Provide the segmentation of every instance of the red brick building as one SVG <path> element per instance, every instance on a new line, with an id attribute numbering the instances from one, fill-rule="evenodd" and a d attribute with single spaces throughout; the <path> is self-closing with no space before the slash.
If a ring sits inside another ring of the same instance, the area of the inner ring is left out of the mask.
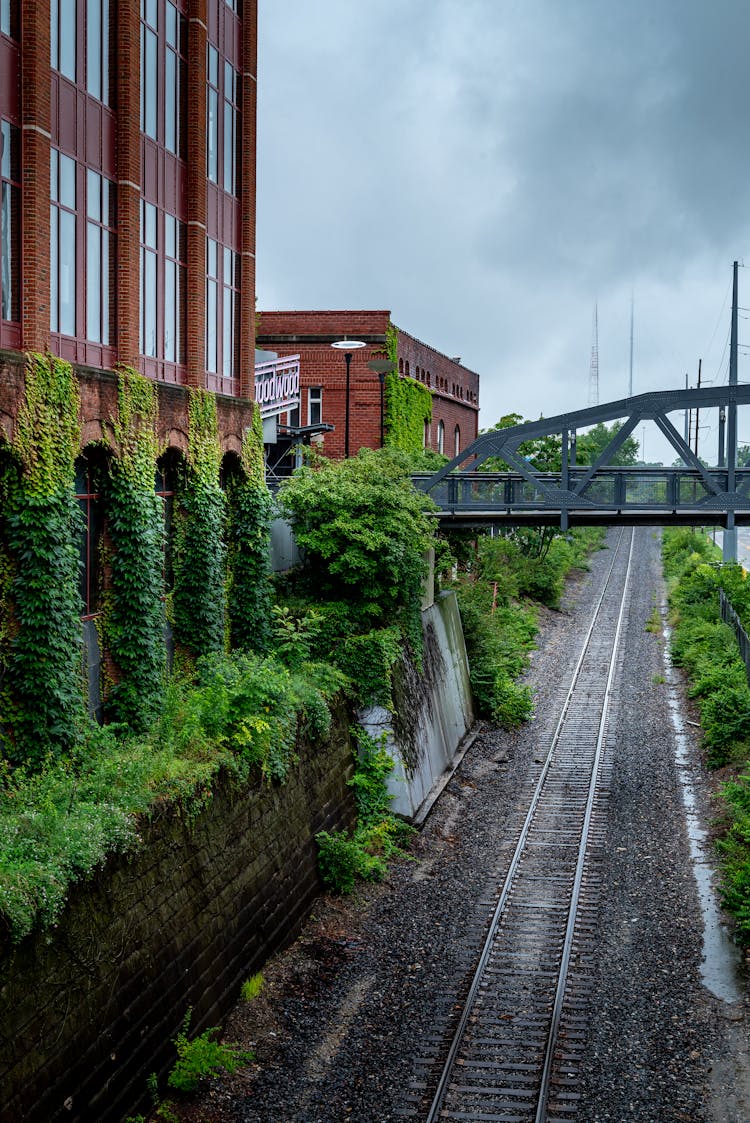
<path id="1" fill-rule="evenodd" d="M 253 394 L 255 299 L 256 1 L 247 0 L 65 0 L 0 0 L 0 159 L 2 214 L 0 241 L 0 419 L 7 435 L 12 432 L 22 351 L 50 352 L 74 363 L 81 383 L 85 441 L 107 438 L 105 419 L 111 415 L 116 381 L 103 375 L 120 363 L 131 365 L 166 387 L 203 387 L 218 392 L 221 437 L 225 448 L 237 447 L 250 412 L 240 402 Z M 162 432 L 167 445 L 185 446 L 187 394 L 179 390 L 164 399 Z"/>
<path id="2" fill-rule="evenodd" d="M 378 373 L 367 364 L 385 360 L 388 334 L 395 331 L 398 374 L 420 381 L 431 390 L 433 403 L 432 420 L 425 428 L 424 446 L 451 457 L 470 443 L 478 434 L 479 376 L 461 364 L 460 358 L 450 358 L 393 325 L 390 311 L 278 311 L 260 312 L 257 345 L 282 356 L 300 354 L 300 412 L 290 420 L 293 425 L 304 427 L 319 424 L 333 424 L 335 430 L 324 435 L 325 454 L 335 457 L 344 456 L 346 437 L 346 347 L 335 348 L 331 345 L 351 340 L 365 345 L 349 349 L 349 447 L 352 454 L 360 447 L 380 448 L 381 383 Z"/>

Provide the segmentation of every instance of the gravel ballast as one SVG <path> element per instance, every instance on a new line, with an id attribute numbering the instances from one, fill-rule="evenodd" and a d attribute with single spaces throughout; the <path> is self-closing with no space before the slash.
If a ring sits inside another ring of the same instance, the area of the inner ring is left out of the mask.
<path id="1" fill-rule="evenodd" d="M 234 1076 L 212 1081 L 199 1101 L 181 1111 L 181 1117 L 211 1123 L 370 1123 L 421 1116 L 413 1109 L 430 1044 L 448 1023 L 475 956 L 507 849 L 511 824 L 529 789 L 528 771 L 549 741 L 589 619 L 589 607 L 610 558 L 606 549 L 592 556 L 591 571 L 570 580 L 561 613 L 544 613 L 529 679 L 536 692 L 536 717 L 518 732 L 482 728 L 412 845 L 413 861 L 395 864 L 385 884 L 360 888 L 352 899 L 323 898 L 298 943 L 267 966 L 262 997 L 238 1006 L 225 1029 L 225 1038 L 255 1050 L 256 1064 Z M 576 1118 L 587 1121 L 750 1121 L 750 1019 L 745 998 L 730 1004 L 711 994 L 701 982 L 702 919 L 690 857 L 663 663 L 663 637 L 646 629 L 662 596 L 658 532 L 636 530 L 635 571 L 617 678 L 608 746 L 612 774 L 604 878 L 607 889 L 598 915 L 599 945 L 582 1101 Z M 710 815 L 708 780 L 697 783 L 700 806 Z M 697 746 L 691 745 L 691 775 L 700 778 Z"/>

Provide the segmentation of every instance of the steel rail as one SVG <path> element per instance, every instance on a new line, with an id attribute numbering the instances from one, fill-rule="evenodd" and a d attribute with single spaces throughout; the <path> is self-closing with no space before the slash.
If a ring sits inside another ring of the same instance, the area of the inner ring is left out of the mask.
<path id="1" fill-rule="evenodd" d="M 458 1054 L 493 947 L 497 931 L 506 908 L 513 884 L 545 786 L 582 670 L 619 557 L 625 533 L 624 528 L 620 533 L 604 583 L 591 617 L 551 741 L 524 820 L 489 926 L 457 1026 L 454 1031 L 448 1051 L 425 1122 L 436 1123 L 443 1105 Z M 634 535 L 631 530 L 628 559 L 618 619 L 618 639 L 623 615 L 623 609 L 632 556 Z M 599 725 L 596 762 L 591 778 L 598 776 L 600 756 L 599 746 L 603 744 L 603 723 Z M 590 783 L 586 815 L 587 839 L 590 826 L 594 786 Z M 616 646 L 611 657 L 606 691 L 611 689 L 616 653 Z M 545 1062 L 545 1101 L 551 1072 Z M 559 1012 L 556 1005 L 555 1038 L 559 1024 Z M 583 862 L 579 852 L 578 867 L 582 878 Z"/>
<path id="2" fill-rule="evenodd" d="M 552 1016 L 546 1050 L 535 1123 L 545 1123 L 553 1062 L 565 994 L 576 920 L 584 873 L 584 867 L 603 752 L 606 726 L 610 705 L 625 609 L 627 588 L 632 564 L 634 534 L 631 534 L 630 549 L 605 689 L 605 694 L 600 717 L 596 749 L 594 758 L 574 880 Z"/>

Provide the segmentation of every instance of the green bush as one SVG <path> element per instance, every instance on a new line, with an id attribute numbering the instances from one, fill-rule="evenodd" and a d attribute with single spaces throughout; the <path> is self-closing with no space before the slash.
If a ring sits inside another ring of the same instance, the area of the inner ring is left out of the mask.
<path id="1" fill-rule="evenodd" d="M 319 869 L 324 883 L 336 892 L 344 894 L 351 892 L 358 877 L 367 880 L 381 880 L 387 872 L 387 859 L 404 854 L 403 845 L 412 833 L 412 828 L 389 812 L 392 797 L 387 788 L 386 782 L 394 763 L 384 747 L 385 737 L 376 740 L 357 727 L 354 732 L 358 745 L 357 766 L 349 784 L 354 790 L 357 809 L 357 825 L 352 835 L 345 832 L 319 832 L 317 836 Z"/>

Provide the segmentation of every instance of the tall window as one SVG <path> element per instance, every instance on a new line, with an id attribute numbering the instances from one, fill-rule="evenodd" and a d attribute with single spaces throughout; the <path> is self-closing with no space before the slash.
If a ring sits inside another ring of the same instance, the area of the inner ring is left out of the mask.
<path id="1" fill-rule="evenodd" d="M 19 130 L 5 121 L 0 121 L 0 317 L 5 320 L 20 321 L 20 137 Z"/>
<path id="2" fill-rule="evenodd" d="M 238 364 L 239 285 L 240 256 L 227 247 L 220 246 L 213 238 L 207 240 L 206 323 L 206 367 L 209 372 L 220 373 L 226 378 L 234 377 Z"/>
<path id="3" fill-rule="evenodd" d="M 454 456 L 458 455 L 460 451 L 460 426 L 456 424 L 454 432 Z"/>
<path id="4" fill-rule="evenodd" d="M 99 543 L 102 527 L 102 502 L 99 481 L 99 467 L 85 454 L 75 462 L 75 492 L 83 517 L 84 526 L 80 542 L 81 565 L 80 570 L 80 591 L 83 615 L 87 617 L 95 614 L 99 607 L 100 580 Z"/>
<path id="5" fill-rule="evenodd" d="M 172 215 L 164 214 L 165 229 L 164 242 L 164 359 L 171 362 L 180 363 L 185 362 L 185 344 L 183 320 L 186 287 L 185 283 L 186 265 L 186 226 Z"/>
<path id="6" fill-rule="evenodd" d="M 221 60 L 217 48 L 210 44 L 207 48 L 207 177 L 213 182 L 219 184 L 230 194 L 239 195 L 240 91 L 240 76 L 228 60 Z"/>
<path id="7" fill-rule="evenodd" d="M 52 67 L 74 83 L 76 79 L 77 8 L 76 0 L 51 0 L 50 55 L 50 63 Z"/>
<path id="8" fill-rule="evenodd" d="M 218 334 L 217 329 L 218 323 L 219 301 L 218 256 L 218 243 L 212 239 L 207 239 L 207 273 L 206 296 L 206 367 L 209 372 L 218 373 Z"/>
<path id="9" fill-rule="evenodd" d="M 71 336 L 76 334 L 76 162 L 55 149 L 51 149 L 51 214 L 50 243 L 50 326 L 52 331 Z"/>
<path id="10" fill-rule="evenodd" d="M 153 139 L 157 139 L 158 71 L 158 7 L 157 0 L 141 0 L 141 130 Z"/>
<path id="11" fill-rule="evenodd" d="M 215 183 L 219 183 L 219 140 L 218 133 L 219 111 L 219 57 L 218 50 L 209 43 L 207 50 L 207 178 Z"/>
<path id="12" fill-rule="evenodd" d="M 310 387 L 308 391 L 308 425 L 317 425 L 322 423 L 322 387 Z"/>
<path id="13" fill-rule="evenodd" d="M 112 312 L 110 296 L 115 214 L 115 185 L 96 172 L 87 170 L 86 272 L 86 335 L 89 340 L 107 345 L 113 341 L 111 328 Z"/>
<path id="14" fill-rule="evenodd" d="M 240 255 L 225 246 L 223 252 L 222 318 L 222 372 L 225 379 L 235 376 L 238 352 L 239 302 L 239 287 Z"/>
<path id="15" fill-rule="evenodd" d="M 86 0 L 86 86 L 87 92 L 105 104 L 110 105 L 109 80 L 109 39 L 110 31 L 109 0 Z"/>
<path id="16" fill-rule="evenodd" d="M 141 274 L 140 297 L 141 355 L 157 357 L 157 270 L 158 252 L 157 229 L 157 207 L 142 200 L 141 205 Z"/>
<path id="17" fill-rule="evenodd" d="M 224 190 L 233 195 L 238 195 L 238 161 L 239 119 L 239 92 L 240 80 L 239 75 L 229 62 L 224 62 L 224 116 L 223 161 L 224 170 L 223 181 Z"/>
<path id="18" fill-rule="evenodd" d="M 444 422 L 440 420 L 437 427 L 437 450 L 440 454 L 444 454 L 445 434 L 445 429 Z"/>
<path id="19" fill-rule="evenodd" d="M 166 39 L 164 81 L 165 96 L 164 115 L 164 144 L 169 151 L 181 156 L 185 156 L 186 142 L 186 114 L 184 110 L 186 90 L 186 58 L 187 44 L 186 19 L 169 0 L 166 1 Z"/>

